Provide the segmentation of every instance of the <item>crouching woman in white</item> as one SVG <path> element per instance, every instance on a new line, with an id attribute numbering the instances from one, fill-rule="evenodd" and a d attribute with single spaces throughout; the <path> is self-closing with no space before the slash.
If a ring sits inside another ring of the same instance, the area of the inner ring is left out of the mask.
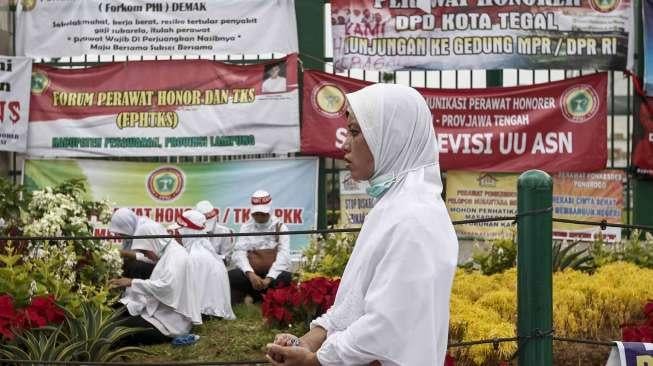
<path id="1" fill-rule="evenodd" d="M 180 242 L 188 252 L 190 262 L 193 287 L 193 294 L 199 307 L 201 314 L 230 320 L 235 318 L 231 305 L 231 298 L 227 271 L 221 256 L 215 252 L 209 240 L 205 237 L 179 237 Z M 188 210 L 178 217 L 175 224 L 169 228 L 175 235 L 195 235 L 206 234 L 206 219 L 205 215 L 195 210 Z"/>
<path id="2" fill-rule="evenodd" d="M 120 300 L 128 312 L 130 319 L 123 325 L 150 328 L 145 333 L 139 334 L 134 338 L 141 344 L 165 342 L 176 336 L 188 334 L 193 324 L 201 324 L 201 317 L 192 292 L 193 287 L 188 252 L 172 238 L 165 241 L 158 239 L 142 239 L 149 240 L 156 253 L 158 259 L 149 279 L 140 279 L 122 278 L 111 280 L 110 285 L 115 288 L 126 288 L 124 295 Z M 158 235 L 158 232 L 145 232 L 141 235 Z"/>
<path id="3" fill-rule="evenodd" d="M 286 334 L 279 335 L 268 347 L 268 359 L 275 365 L 397 365 L 406 366 L 443 365 L 447 343 L 450 293 L 457 260 L 458 247 L 456 235 L 441 196 L 442 186 L 438 162 L 438 149 L 430 112 L 422 96 L 412 88 L 398 85 L 377 84 L 348 95 L 348 136 L 344 146 L 345 158 L 354 180 L 370 180 L 369 194 L 376 198 L 375 205 L 366 218 L 346 268 L 333 306 L 321 317 L 312 322 L 310 331 L 301 338 Z"/>

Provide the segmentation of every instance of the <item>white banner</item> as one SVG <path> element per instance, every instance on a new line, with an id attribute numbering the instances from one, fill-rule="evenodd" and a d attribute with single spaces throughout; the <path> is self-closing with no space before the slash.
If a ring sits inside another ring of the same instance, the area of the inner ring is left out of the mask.
<path id="1" fill-rule="evenodd" d="M 30 84 L 32 60 L 28 58 L 0 56 L 0 150 L 5 151 L 25 152 L 26 148 L 29 112 L 30 92 Z"/>
<path id="2" fill-rule="evenodd" d="M 113 55 L 174 55 L 257 54 L 274 52 L 291 53 L 298 51 L 294 0 L 222 0 L 188 1 L 172 0 L 156 1 L 134 0 L 112 1 L 88 0 L 26 1 L 18 1 L 16 42 L 18 54 L 37 58 L 108 54 Z"/>
<path id="3" fill-rule="evenodd" d="M 257 64 L 235 65 L 205 60 L 176 60 L 115 63 L 83 69 L 60 69 L 38 65 L 34 67 L 28 143 L 29 155 L 71 157 L 110 156 L 229 155 L 271 153 L 285 154 L 299 151 L 299 123 L 297 77 L 297 56 L 293 54 L 286 58 Z"/>

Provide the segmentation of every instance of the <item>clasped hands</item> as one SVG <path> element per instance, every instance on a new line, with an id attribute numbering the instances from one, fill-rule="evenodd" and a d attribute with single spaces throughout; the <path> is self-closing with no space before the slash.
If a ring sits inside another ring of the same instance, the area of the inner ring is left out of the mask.
<path id="1" fill-rule="evenodd" d="M 269 287 L 272 281 L 272 278 L 268 277 L 262 278 L 255 273 L 250 271 L 246 273 L 247 277 L 249 280 L 253 288 L 258 291 L 261 291 Z"/>
<path id="2" fill-rule="evenodd" d="M 287 334 L 278 334 L 275 338 L 274 343 L 268 344 L 266 357 L 271 364 L 275 366 L 320 366 L 316 354 L 310 350 L 308 345 L 301 339 L 291 334 Z"/>

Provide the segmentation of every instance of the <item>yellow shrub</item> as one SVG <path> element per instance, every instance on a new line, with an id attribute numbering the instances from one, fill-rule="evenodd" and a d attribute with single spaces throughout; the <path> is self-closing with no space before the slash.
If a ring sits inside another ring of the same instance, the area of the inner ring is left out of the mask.
<path id="1" fill-rule="evenodd" d="M 553 310 L 555 335 L 588 339 L 594 339 L 619 336 L 619 326 L 639 316 L 645 301 L 653 296 L 653 270 L 640 268 L 630 263 L 614 263 L 601 267 L 595 274 L 591 275 L 571 270 L 555 273 L 553 279 Z M 503 273 L 487 276 L 476 273 L 457 272 L 452 290 L 450 328 L 450 337 L 452 342 L 509 337 L 516 336 L 516 288 L 517 278 L 515 268 Z M 516 342 L 502 343 L 498 351 L 494 351 L 492 344 L 473 346 L 461 351 L 468 359 L 479 365 L 491 359 L 507 359 L 516 349 Z"/>

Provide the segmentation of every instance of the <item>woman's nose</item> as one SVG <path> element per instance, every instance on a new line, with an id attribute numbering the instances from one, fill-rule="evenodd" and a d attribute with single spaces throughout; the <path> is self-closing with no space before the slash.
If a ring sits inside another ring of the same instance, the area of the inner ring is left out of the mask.
<path id="1" fill-rule="evenodd" d="M 347 152 L 347 153 L 351 151 L 351 136 L 349 135 L 348 134 L 344 142 L 342 147 L 343 151 Z"/>

